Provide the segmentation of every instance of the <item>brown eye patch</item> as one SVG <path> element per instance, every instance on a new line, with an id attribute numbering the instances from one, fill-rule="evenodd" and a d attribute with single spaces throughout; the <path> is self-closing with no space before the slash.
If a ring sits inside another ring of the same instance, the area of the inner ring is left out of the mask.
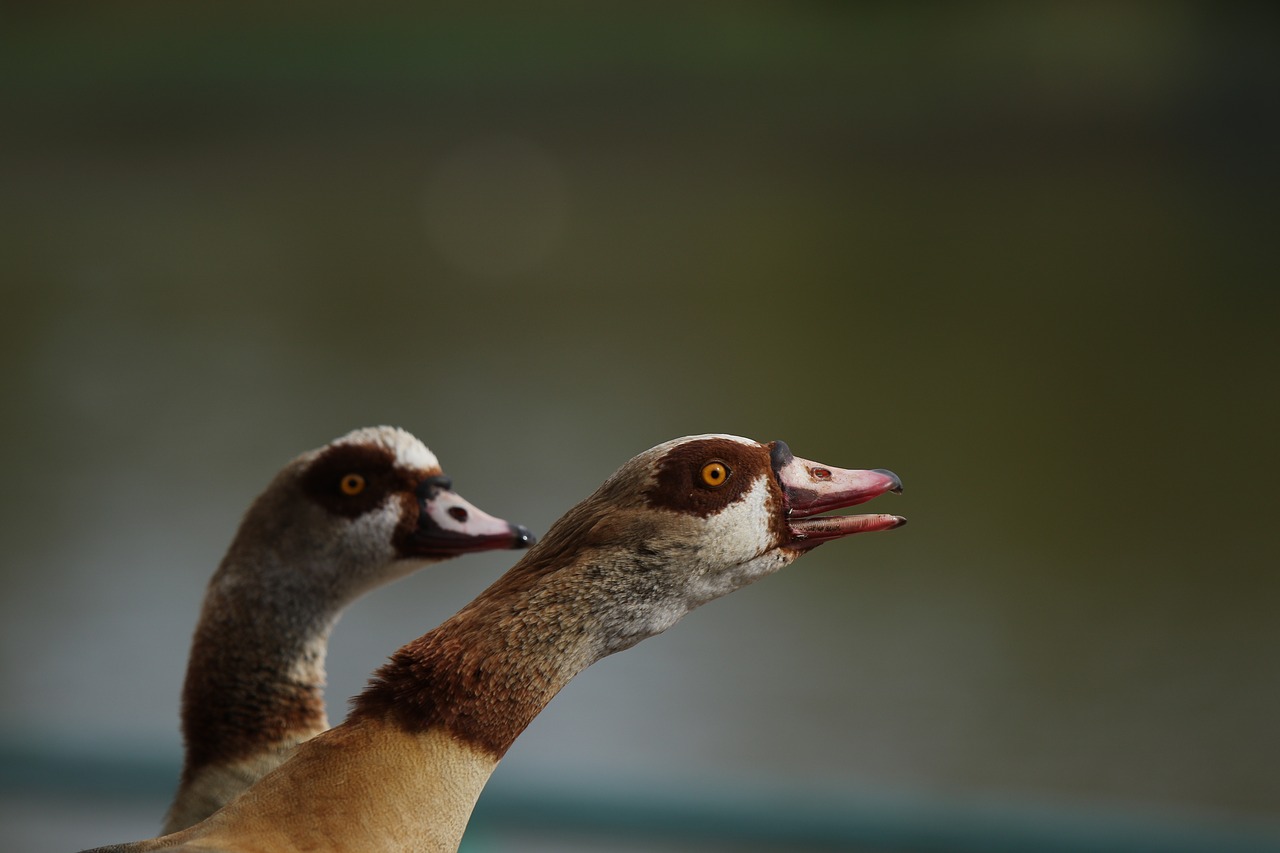
<path id="1" fill-rule="evenodd" d="M 659 461 L 656 479 L 645 494 L 650 506 L 707 517 L 740 499 L 756 480 L 763 475 L 772 483 L 769 451 L 764 447 L 748 445 L 727 439 L 709 438 L 684 443 L 673 448 Z"/>
<path id="2" fill-rule="evenodd" d="M 389 450 L 375 446 L 354 444 L 334 446 L 323 452 L 308 468 L 302 478 L 303 489 L 312 499 L 333 513 L 350 518 L 355 518 L 381 505 L 391 492 L 412 490 L 418 479 L 410 472 L 396 466 L 394 456 Z"/>

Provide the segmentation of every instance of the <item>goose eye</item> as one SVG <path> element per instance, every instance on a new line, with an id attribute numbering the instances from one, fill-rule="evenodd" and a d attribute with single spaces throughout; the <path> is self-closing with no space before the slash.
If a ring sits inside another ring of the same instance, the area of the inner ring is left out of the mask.
<path id="1" fill-rule="evenodd" d="M 353 496 L 359 494 L 364 490 L 366 483 L 365 478 L 361 475 L 352 473 L 344 476 L 340 483 L 341 492 L 349 496 Z"/>
<path id="2" fill-rule="evenodd" d="M 701 479 L 704 484 L 713 488 L 718 487 L 724 484 L 729 476 L 730 472 L 727 466 L 720 462 L 710 462 L 703 466 L 701 470 Z"/>

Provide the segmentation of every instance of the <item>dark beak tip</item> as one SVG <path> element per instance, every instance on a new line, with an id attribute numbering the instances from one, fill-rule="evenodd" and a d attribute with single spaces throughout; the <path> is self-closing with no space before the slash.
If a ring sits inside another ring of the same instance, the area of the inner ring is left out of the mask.
<path id="1" fill-rule="evenodd" d="M 891 479 L 893 484 L 888 490 L 895 494 L 900 494 L 904 491 L 900 477 L 890 470 L 886 469 L 872 469 L 874 473 L 878 473 Z"/>
<path id="2" fill-rule="evenodd" d="M 511 524 L 514 537 L 514 541 L 511 547 L 514 549 L 522 549 L 530 547 L 537 543 L 537 538 L 529 529 L 522 525 Z"/>

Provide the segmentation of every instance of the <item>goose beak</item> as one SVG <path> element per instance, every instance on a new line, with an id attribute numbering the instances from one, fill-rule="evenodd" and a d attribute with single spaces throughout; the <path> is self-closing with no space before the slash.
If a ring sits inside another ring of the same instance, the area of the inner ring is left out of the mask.
<path id="1" fill-rule="evenodd" d="M 528 528 L 508 522 L 484 512 L 453 491 L 448 477 L 439 476 L 426 479 L 417 489 L 419 514 L 416 527 L 405 537 L 405 547 L 413 556 L 442 558 L 486 550 L 527 548 L 536 542 L 536 538 Z"/>
<path id="2" fill-rule="evenodd" d="M 823 512 L 841 509 L 866 502 L 886 492 L 901 493 L 902 485 L 897 475 L 885 469 L 855 470 L 837 468 L 794 456 L 784 442 L 778 441 L 771 444 L 771 455 L 773 470 L 783 493 L 791 548 L 807 551 L 825 542 L 858 533 L 892 529 L 905 525 L 906 519 L 897 515 L 878 514 L 835 516 L 819 516 Z"/>

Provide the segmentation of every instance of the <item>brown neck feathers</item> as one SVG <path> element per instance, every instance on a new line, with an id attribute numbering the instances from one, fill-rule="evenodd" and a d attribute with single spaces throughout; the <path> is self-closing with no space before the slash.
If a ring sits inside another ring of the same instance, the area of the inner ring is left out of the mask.
<path id="1" fill-rule="evenodd" d="M 258 610 L 250 616 L 227 602 L 208 601 L 196 632 L 182 695 L 182 726 L 186 748 L 183 778 L 188 780 L 203 767 L 244 759 L 328 728 L 323 696 L 325 644 L 329 622 L 300 625 Z M 255 608 L 262 608 L 264 602 L 255 602 Z"/>
<path id="2" fill-rule="evenodd" d="M 605 525 L 603 508 L 589 499 L 566 515 L 520 562 L 470 604 L 433 631 L 401 648 L 375 675 L 368 688 L 357 698 L 351 717 L 388 718 L 411 732 L 440 727 L 498 759 L 502 757 L 517 737 L 566 682 L 602 654 L 597 620 L 583 599 L 594 580 L 591 563 L 607 534 L 600 534 Z"/>

